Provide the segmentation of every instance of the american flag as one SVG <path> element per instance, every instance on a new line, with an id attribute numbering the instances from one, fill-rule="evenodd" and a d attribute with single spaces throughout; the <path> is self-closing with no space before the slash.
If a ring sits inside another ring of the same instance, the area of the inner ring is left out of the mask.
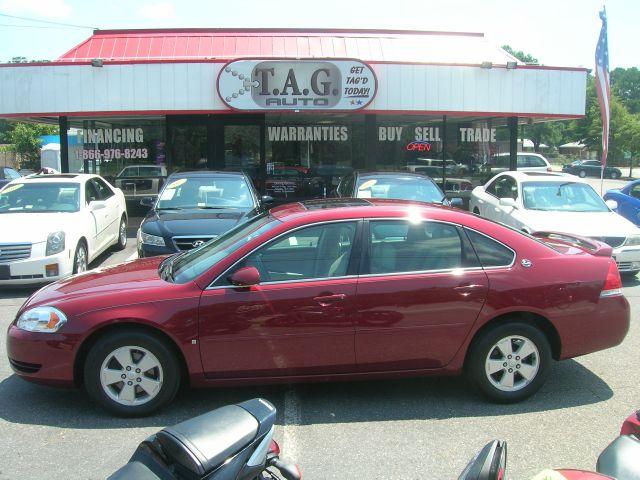
<path id="1" fill-rule="evenodd" d="M 610 82 L 609 67 L 606 12 L 604 6 L 599 15 L 602 21 L 602 27 L 596 49 L 595 59 L 596 67 L 595 77 L 598 100 L 601 109 L 602 129 L 602 157 L 601 161 L 603 168 L 606 164 L 608 148 L 610 113 Z"/>

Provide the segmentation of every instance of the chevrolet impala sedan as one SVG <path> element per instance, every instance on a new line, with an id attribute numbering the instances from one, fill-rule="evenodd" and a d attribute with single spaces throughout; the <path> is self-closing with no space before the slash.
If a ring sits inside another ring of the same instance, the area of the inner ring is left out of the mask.
<path id="1" fill-rule="evenodd" d="M 56 386 L 83 386 L 94 400 L 118 415 L 145 415 L 172 401 L 182 383 L 195 387 L 394 376 L 466 373 L 473 384 L 489 398 L 503 402 L 519 401 L 537 392 L 550 373 L 552 362 L 615 346 L 623 340 L 629 327 L 629 306 L 621 291 L 620 277 L 609 246 L 594 240 L 547 233 L 539 239 L 471 214 L 446 207 L 394 200 L 370 199 L 332 199 L 284 205 L 256 217 L 198 248 L 172 256 L 147 258 L 61 280 L 36 292 L 20 310 L 8 333 L 8 357 L 14 372 L 27 380 Z"/>

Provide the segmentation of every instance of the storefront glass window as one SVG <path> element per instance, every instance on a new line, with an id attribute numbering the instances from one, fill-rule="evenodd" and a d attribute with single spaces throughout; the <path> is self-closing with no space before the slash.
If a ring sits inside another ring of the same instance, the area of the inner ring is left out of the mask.
<path id="1" fill-rule="evenodd" d="M 437 169 L 441 164 L 442 152 L 442 116 L 433 117 L 421 116 L 385 116 L 376 117 L 376 150 L 376 159 L 375 166 L 377 170 L 408 171 L 425 174 L 434 177 L 442 175 Z"/>
<path id="2" fill-rule="evenodd" d="M 364 165 L 364 116 L 360 115 L 266 115 L 266 172 L 265 193 L 280 201 L 327 197 L 333 193 L 341 178 L 351 172 L 355 166 Z"/>
<path id="3" fill-rule="evenodd" d="M 144 119 L 102 119 L 98 120 L 74 120 L 74 127 L 75 139 L 70 138 L 69 165 L 71 171 L 82 171 L 99 174 L 113 182 L 118 175 L 140 176 L 142 171 L 147 177 L 149 172 L 166 172 L 165 136 L 164 122 L 160 120 Z"/>
<path id="4" fill-rule="evenodd" d="M 208 137 L 206 124 L 202 123 L 198 123 L 178 122 L 170 121 L 168 125 L 168 129 L 170 160 L 170 171 L 196 169 L 206 169 L 208 164 Z"/>

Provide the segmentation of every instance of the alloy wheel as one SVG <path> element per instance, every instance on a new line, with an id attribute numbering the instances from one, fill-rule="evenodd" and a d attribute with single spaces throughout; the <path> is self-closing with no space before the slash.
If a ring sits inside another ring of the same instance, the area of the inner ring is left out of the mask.
<path id="1" fill-rule="evenodd" d="M 127 238 L 126 223 L 123 218 L 121 221 L 119 233 L 119 238 L 120 246 L 125 247 L 126 247 L 127 242 Z"/>
<path id="2" fill-rule="evenodd" d="M 76 253 L 75 265 L 76 269 L 76 273 L 81 273 L 87 271 L 87 256 L 86 249 L 82 246 L 80 246 Z"/>
<path id="3" fill-rule="evenodd" d="M 485 373 L 490 383 L 496 388 L 502 391 L 509 392 L 520 390 L 530 384 L 535 378 L 538 372 L 540 364 L 540 355 L 537 347 L 534 342 L 523 336 L 512 335 L 504 338 L 495 343 L 490 349 L 485 361 Z"/>
<path id="4" fill-rule="evenodd" d="M 100 383 L 107 396 L 120 405 L 131 406 L 146 404 L 158 395 L 163 385 L 163 368 L 157 357 L 147 349 L 137 346 L 123 346 L 108 354 L 102 364 L 100 371 Z"/>

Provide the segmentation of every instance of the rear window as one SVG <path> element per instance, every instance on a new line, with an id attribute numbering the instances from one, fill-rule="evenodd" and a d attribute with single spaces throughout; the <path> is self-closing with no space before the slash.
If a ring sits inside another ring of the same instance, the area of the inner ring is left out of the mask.
<path id="1" fill-rule="evenodd" d="M 510 266 L 513 262 L 516 254 L 510 249 L 498 242 L 485 235 L 469 229 L 465 228 L 466 232 L 481 263 L 484 268 L 491 267 L 495 267 Z"/>
<path id="2" fill-rule="evenodd" d="M 527 157 L 528 161 L 528 165 L 526 166 L 533 167 L 546 167 L 546 163 L 545 162 L 542 158 L 535 156 L 529 156 Z"/>

